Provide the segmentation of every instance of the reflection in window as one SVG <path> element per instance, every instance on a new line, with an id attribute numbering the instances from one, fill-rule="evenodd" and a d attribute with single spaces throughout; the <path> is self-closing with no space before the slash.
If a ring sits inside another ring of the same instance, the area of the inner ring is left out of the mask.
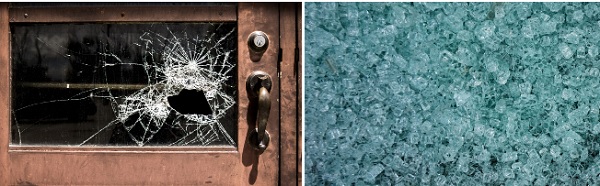
<path id="1" fill-rule="evenodd" d="M 202 23 L 198 24 L 15 24 L 11 26 L 12 38 L 12 143 L 20 145 L 154 145 L 235 145 L 237 129 L 236 80 L 236 23 Z"/>

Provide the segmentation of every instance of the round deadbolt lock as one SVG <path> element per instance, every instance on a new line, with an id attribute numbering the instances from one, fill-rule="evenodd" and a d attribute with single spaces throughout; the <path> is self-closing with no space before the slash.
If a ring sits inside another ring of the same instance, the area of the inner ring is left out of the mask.
<path id="1" fill-rule="evenodd" d="M 264 32 L 260 31 L 255 31 L 251 33 L 248 39 L 248 44 L 250 48 L 253 52 L 261 53 L 265 52 L 268 47 L 269 43 L 269 41 L 268 37 Z"/>

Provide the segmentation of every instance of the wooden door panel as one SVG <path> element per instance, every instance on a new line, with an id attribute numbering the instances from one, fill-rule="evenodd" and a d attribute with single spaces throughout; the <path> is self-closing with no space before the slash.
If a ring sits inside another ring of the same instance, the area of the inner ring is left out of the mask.
<path id="1" fill-rule="evenodd" d="M 10 152 L 11 167 L 10 174 L 11 184 L 73 185 L 88 185 L 92 184 L 115 185 L 163 185 L 170 184 L 193 185 L 205 183 L 220 185 L 245 185 L 239 170 L 243 167 L 238 163 L 239 156 L 237 152 L 200 154 L 188 153 L 141 153 L 85 152 L 42 152 Z"/>

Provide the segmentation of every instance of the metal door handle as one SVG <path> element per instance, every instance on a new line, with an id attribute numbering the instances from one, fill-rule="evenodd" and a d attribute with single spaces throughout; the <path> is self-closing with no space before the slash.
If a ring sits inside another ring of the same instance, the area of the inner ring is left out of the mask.
<path id="1" fill-rule="evenodd" d="M 256 149 L 260 151 L 264 151 L 267 147 L 269 143 L 270 139 L 270 135 L 266 129 L 270 112 L 271 105 L 270 92 L 272 82 L 270 76 L 264 72 L 260 71 L 256 71 L 249 76 L 247 82 L 247 89 L 249 94 L 251 98 L 258 99 L 257 122 L 257 127 L 249 134 L 248 139 L 248 143 Z"/>
<path id="2" fill-rule="evenodd" d="M 271 103 L 270 98 L 270 94 L 268 90 L 264 87 L 261 87 L 259 91 L 258 106 L 258 112 L 257 116 L 258 126 L 257 130 L 258 134 L 258 141 L 260 142 L 258 145 L 258 149 L 265 150 L 268 144 L 268 140 L 266 140 L 266 143 L 262 143 L 265 142 L 265 133 L 267 136 L 266 138 L 270 138 L 268 136 L 269 135 L 266 130 L 266 126 L 267 126 Z"/>

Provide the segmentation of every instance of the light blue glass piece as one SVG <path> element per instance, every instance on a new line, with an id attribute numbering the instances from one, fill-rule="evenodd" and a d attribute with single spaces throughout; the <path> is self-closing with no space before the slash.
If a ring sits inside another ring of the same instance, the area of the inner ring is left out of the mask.
<path id="1" fill-rule="evenodd" d="M 561 151 L 562 149 L 556 145 L 552 145 L 551 149 L 550 147 L 550 152 L 549 152 L 552 157 L 555 158 L 559 158 L 557 157 L 561 156 Z"/>
<path id="2" fill-rule="evenodd" d="M 516 13 L 517 17 L 521 20 L 523 20 L 531 16 L 532 12 L 531 7 L 532 3 L 517 3 L 515 9 L 516 9 Z"/>
<path id="3" fill-rule="evenodd" d="M 501 160 L 499 161 L 504 162 L 509 162 L 516 161 L 518 158 L 517 154 L 519 153 L 512 151 L 514 152 L 507 152 L 503 154 L 502 155 Z"/>
<path id="4" fill-rule="evenodd" d="M 595 123 L 597 124 L 594 124 L 591 131 L 593 135 L 594 134 L 595 135 L 600 134 L 600 123 Z"/>
<path id="5" fill-rule="evenodd" d="M 462 106 L 466 104 L 469 100 L 471 96 L 471 94 L 465 91 L 461 91 L 456 93 L 455 93 L 453 97 L 454 97 L 457 106 Z"/>
<path id="6" fill-rule="evenodd" d="M 565 3 L 559 3 L 551 2 L 547 2 L 549 3 L 544 3 L 542 4 L 552 12 L 557 12 L 561 10 L 565 5 Z"/>
<path id="7" fill-rule="evenodd" d="M 560 53 L 564 59 L 569 59 L 573 56 L 574 52 L 573 51 L 569 45 L 565 43 L 561 43 L 558 45 L 558 49 Z"/>
<path id="8" fill-rule="evenodd" d="M 456 35 L 457 39 L 464 41 L 471 41 L 473 39 L 473 35 L 472 32 L 465 30 L 460 30 Z"/>
<path id="9" fill-rule="evenodd" d="M 599 53 L 598 46 L 594 45 L 592 45 L 588 47 L 588 51 L 587 52 L 589 56 L 593 58 L 597 56 L 598 56 Z"/>
<path id="10" fill-rule="evenodd" d="M 579 59 L 587 57 L 586 56 L 586 48 L 583 46 L 579 46 L 578 48 L 577 46 L 576 54 L 576 58 L 580 58 Z"/>
<path id="11" fill-rule="evenodd" d="M 540 20 L 536 18 L 527 19 L 525 23 L 521 29 L 522 36 L 526 38 L 535 38 L 533 37 L 537 36 L 536 30 L 538 25 L 540 25 Z"/>
<path id="12" fill-rule="evenodd" d="M 565 34 L 563 37 L 566 42 L 572 44 L 578 44 L 579 42 L 579 34 L 575 32 L 572 32 Z"/>
<path id="13" fill-rule="evenodd" d="M 410 78 L 410 83 L 413 88 L 418 91 L 425 89 L 427 87 L 428 83 L 427 79 L 424 78 L 420 76 L 414 76 Z"/>
<path id="14" fill-rule="evenodd" d="M 496 82 L 501 85 L 505 85 L 510 77 L 511 72 L 507 69 L 503 69 L 499 71 L 498 71 L 496 75 Z"/>
<path id="15" fill-rule="evenodd" d="M 538 29 L 542 32 L 539 33 L 543 35 L 549 34 L 552 34 L 557 31 L 556 30 L 557 23 L 547 20 L 542 20 L 542 23 L 540 23 L 540 28 Z"/>
<path id="16" fill-rule="evenodd" d="M 380 164 L 376 164 L 376 165 L 371 166 L 366 173 L 365 172 L 364 178 L 367 183 L 373 183 L 375 182 L 375 178 L 383 172 L 384 168 L 384 166 Z"/>
<path id="17" fill-rule="evenodd" d="M 445 176 L 441 175 L 437 176 L 433 179 L 435 180 L 433 181 L 436 186 L 442 186 L 447 185 L 447 178 Z"/>
<path id="18" fill-rule="evenodd" d="M 507 166 L 503 167 L 503 168 L 501 173 L 504 178 L 511 179 L 515 178 L 515 174 L 512 168 L 508 166 Z"/>
<path id="19" fill-rule="evenodd" d="M 583 20 L 584 16 L 584 14 L 582 10 L 578 10 L 574 12 L 573 13 L 572 15 L 574 20 L 578 22 L 581 22 Z"/>

